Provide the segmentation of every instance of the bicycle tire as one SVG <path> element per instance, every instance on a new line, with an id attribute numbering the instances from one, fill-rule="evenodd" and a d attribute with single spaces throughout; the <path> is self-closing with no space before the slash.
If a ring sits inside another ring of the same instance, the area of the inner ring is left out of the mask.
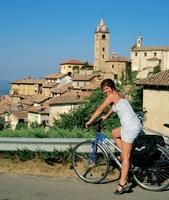
<path id="1" fill-rule="evenodd" d="M 98 183 L 104 180 L 108 174 L 109 172 L 109 160 L 108 155 L 106 151 L 103 147 L 103 146 L 98 143 L 97 146 L 97 151 L 95 155 L 94 160 L 89 164 L 88 165 L 88 160 L 90 159 L 93 147 L 93 141 L 89 140 L 87 140 L 87 141 L 79 143 L 74 149 L 72 153 L 72 166 L 74 170 L 78 177 L 82 179 L 84 181 L 90 183 Z"/>
<path id="2" fill-rule="evenodd" d="M 165 148 L 158 145 L 157 144 L 157 148 L 161 153 L 160 158 L 157 160 L 155 160 L 152 166 L 144 168 L 139 168 L 139 170 L 133 170 L 133 178 L 138 185 L 142 188 L 151 191 L 160 191 L 166 189 L 169 185 L 169 154 Z"/>

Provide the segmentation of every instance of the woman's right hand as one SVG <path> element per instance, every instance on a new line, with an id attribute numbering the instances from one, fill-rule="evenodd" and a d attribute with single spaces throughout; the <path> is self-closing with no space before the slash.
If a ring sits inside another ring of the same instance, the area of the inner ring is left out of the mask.
<path id="1" fill-rule="evenodd" d="M 88 128 L 91 123 L 91 121 L 90 123 L 89 121 L 85 123 L 85 127 Z"/>

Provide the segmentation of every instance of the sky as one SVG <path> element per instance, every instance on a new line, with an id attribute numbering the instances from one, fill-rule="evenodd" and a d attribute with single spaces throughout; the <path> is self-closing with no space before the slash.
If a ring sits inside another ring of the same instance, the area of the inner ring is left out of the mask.
<path id="1" fill-rule="evenodd" d="M 124 56 L 129 59 L 130 57 L 130 48 L 136 41 L 139 35 L 143 37 L 142 46 L 169 46 L 169 0 L 79 0 L 0 0 L 0 80 L 9 80 L 13 81 L 21 78 L 30 76 L 36 78 L 43 77 L 53 73 L 59 73 L 60 63 L 64 62 L 71 59 L 75 59 L 84 62 L 94 63 L 94 32 L 96 28 L 100 23 L 102 16 L 105 24 L 110 29 L 110 54 L 115 51 L 117 56 Z"/>

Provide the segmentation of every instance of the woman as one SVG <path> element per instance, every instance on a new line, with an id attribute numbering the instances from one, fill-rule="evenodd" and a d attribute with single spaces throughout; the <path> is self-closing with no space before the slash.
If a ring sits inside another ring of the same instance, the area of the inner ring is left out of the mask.
<path id="1" fill-rule="evenodd" d="M 120 156 L 122 160 L 122 168 L 121 175 L 117 190 L 113 193 L 118 195 L 130 191 L 130 187 L 128 186 L 127 185 L 127 177 L 130 166 L 130 153 L 132 148 L 132 144 L 134 140 L 138 135 L 142 128 L 140 121 L 128 101 L 125 97 L 121 92 L 117 92 L 115 88 L 115 83 L 110 79 L 106 79 L 102 81 L 101 86 L 103 93 L 107 96 L 103 103 L 99 106 L 90 119 L 86 124 L 86 128 L 104 111 L 104 109 L 110 105 L 112 105 L 112 107 L 109 111 L 105 116 L 102 116 L 103 120 L 104 120 L 110 116 L 115 111 L 120 119 L 121 125 L 122 126 L 112 130 L 112 137 L 113 137 L 115 141 L 117 146 L 122 150 L 122 152 Z"/>

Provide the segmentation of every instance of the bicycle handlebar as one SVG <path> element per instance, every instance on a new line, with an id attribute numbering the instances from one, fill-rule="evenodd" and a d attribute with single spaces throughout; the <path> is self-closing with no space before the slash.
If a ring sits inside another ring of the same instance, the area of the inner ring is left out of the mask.
<path id="1" fill-rule="evenodd" d="M 100 125 L 103 120 L 103 118 L 99 118 L 99 119 L 95 121 L 90 125 L 93 126 Z"/>

